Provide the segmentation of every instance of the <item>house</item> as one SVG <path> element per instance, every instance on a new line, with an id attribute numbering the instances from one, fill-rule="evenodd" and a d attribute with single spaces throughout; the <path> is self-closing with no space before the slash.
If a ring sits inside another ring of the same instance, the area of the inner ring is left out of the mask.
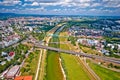
<path id="1" fill-rule="evenodd" d="M 15 55 L 15 53 L 13 52 L 9 52 L 8 56 L 4 58 L 8 60 L 6 61 L 11 61 L 11 59 L 13 59 Z"/>
<path id="2" fill-rule="evenodd" d="M 3 61 L 1 62 L 0 63 L 2 65 L 6 64 L 6 61 Z"/>
<path id="3" fill-rule="evenodd" d="M 114 49 L 115 46 L 112 44 L 107 44 L 108 47 L 111 47 L 111 49 Z"/>
<path id="4" fill-rule="evenodd" d="M 101 52 L 105 55 L 110 55 L 108 50 L 102 49 Z"/>
<path id="5" fill-rule="evenodd" d="M 13 58 L 15 55 L 15 53 L 13 52 L 9 52 L 8 56 L 9 54 L 9 57 Z"/>
<path id="6" fill-rule="evenodd" d="M 2 42 L 0 42 L 0 48 L 4 48 L 5 46 L 6 45 Z"/>
<path id="7" fill-rule="evenodd" d="M 120 44 L 118 44 L 118 50 L 120 50 Z"/>
<path id="8" fill-rule="evenodd" d="M 32 76 L 19 76 L 14 79 L 15 80 L 32 80 Z"/>
<path id="9" fill-rule="evenodd" d="M 33 31 L 33 28 L 32 27 L 28 27 L 29 29 L 29 31 Z"/>
<path id="10" fill-rule="evenodd" d="M 7 56 L 8 54 L 9 53 L 3 52 L 2 51 L 1 56 Z"/>
<path id="11" fill-rule="evenodd" d="M 4 79 L 4 75 L 8 72 L 8 69 L 6 70 L 5 71 L 1 73 L 0 78 L 1 79 L 3 80 Z"/>
<path id="12" fill-rule="evenodd" d="M 17 76 L 19 75 L 20 70 L 20 66 L 18 65 L 13 66 L 12 68 L 8 70 L 8 72 L 4 75 L 5 79 L 10 80 L 8 79 L 13 79 Z"/>

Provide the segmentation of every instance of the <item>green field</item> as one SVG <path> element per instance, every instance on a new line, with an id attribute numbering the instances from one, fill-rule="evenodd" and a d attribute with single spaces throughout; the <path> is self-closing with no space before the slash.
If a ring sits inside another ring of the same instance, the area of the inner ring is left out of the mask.
<path id="1" fill-rule="evenodd" d="M 75 79 L 80 80 L 90 80 L 87 74 L 83 69 L 82 65 L 78 63 L 78 62 L 75 58 L 75 56 L 67 54 L 61 53 L 61 56 L 63 67 L 67 76 L 67 79 L 70 80 L 77 80 Z M 62 49 L 64 47 L 65 46 L 67 47 L 64 48 L 68 48 L 68 46 L 66 46 L 67 45 L 61 45 Z M 63 46 L 63 47 L 62 47 L 62 46 Z"/>
<path id="2" fill-rule="evenodd" d="M 45 79 L 48 80 L 63 80 L 63 74 L 60 67 L 60 63 L 59 60 L 60 54 L 58 54 L 58 52 L 48 50 L 47 53 L 47 60 L 46 73 Z M 52 42 L 59 42 L 59 41 L 58 37 L 54 37 L 49 41 Z M 59 44 L 49 44 L 49 46 L 58 48 L 59 46 Z"/>
<path id="3" fill-rule="evenodd" d="M 37 67 L 36 63 L 38 63 L 39 56 L 40 54 L 39 55 L 40 51 L 34 51 L 36 52 L 31 52 L 28 57 L 25 61 L 24 65 L 21 69 L 21 73 L 23 73 L 20 75 L 24 76 L 23 75 L 27 76 L 28 75 L 32 75 L 33 76 L 33 80 L 34 79 L 36 72 Z"/>
<path id="4" fill-rule="evenodd" d="M 88 75 L 84 70 L 82 65 L 80 64 L 79 63 L 76 59 L 75 56 L 67 54 L 61 53 L 62 64 L 64 69 L 67 76 L 67 79 L 70 80 L 90 80 L 89 76 Z M 60 44 L 60 48 L 63 49 L 69 50 L 69 46 L 66 44 Z M 63 40 L 63 42 L 68 40 L 66 39 L 68 38 L 59 38 L 62 43 Z M 63 32 L 62 35 L 66 35 L 67 34 Z"/>
<path id="5" fill-rule="evenodd" d="M 47 67 L 46 80 L 63 80 L 63 76 L 62 72 L 60 68 L 59 59 L 59 54 L 57 54 L 57 52 L 50 51 L 46 52 L 48 53 L 47 58 Z"/>
<path id="6" fill-rule="evenodd" d="M 94 63 L 89 60 L 88 61 L 89 65 L 94 71 L 101 79 L 102 80 L 120 80 L 120 72 L 116 72 L 102 67 L 99 65 Z"/>
<path id="7" fill-rule="evenodd" d="M 101 55 L 103 55 L 101 53 L 94 49 L 92 49 L 88 47 L 81 45 L 79 45 L 81 50 L 86 53 L 90 54 Z"/>

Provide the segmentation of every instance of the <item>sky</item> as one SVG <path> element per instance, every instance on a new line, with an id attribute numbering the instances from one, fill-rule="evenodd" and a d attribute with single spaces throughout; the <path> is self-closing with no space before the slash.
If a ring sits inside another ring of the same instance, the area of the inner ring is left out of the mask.
<path id="1" fill-rule="evenodd" d="M 104 16 L 120 16 L 120 0 L 0 0 L 0 12 L 3 13 L 10 13 L 27 14 L 31 14 L 48 15 L 93 15 L 97 16 L 95 15 Z"/>

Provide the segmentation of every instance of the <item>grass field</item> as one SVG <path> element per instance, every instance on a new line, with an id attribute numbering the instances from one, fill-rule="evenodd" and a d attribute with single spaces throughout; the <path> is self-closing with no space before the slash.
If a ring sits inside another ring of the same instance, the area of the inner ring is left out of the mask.
<path id="1" fill-rule="evenodd" d="M 90 79 L 85 71 L 83 70 L 82 65 L 80 65 L 76 59 L 75 59 L 73 55 L 66 54 L 62 53 L 61 55 L 62 61 L 63 59 L 63 64 L 67 77 L 68 80 L 90 80 Z"/>
<path id="2" fill-rule="evenodd" d="M 46 73 L 45 79 L 48 80 L 63 80 L 63 74 L 60 67 L 60 61 L 59 60 L 60 54 L 58 54 L 58 52 L 48 50 L 47 53 L 47 60 Z M 59 41 L 58 37 L 54 37 L 49 41 L 52 42 L 59 42 Z M 59 47 L 59 44 L 49 44 L 49 46 L 53 47 L 57 47 L 55 48 Z"/>
<path id="3" fill-rule="evenodd" d="M 78 62 L 75 58 L 75 56 L 67 54 L 61 53 L 62 64 L 64 69 L 67 76 L 67 80 L 90 80 L 90 79 L 87 74 L 84 70 L 82 65 L 78 63 Z M 66 44 L 60 44 L 60 48 L 63 49 L 69 50 L 69 46 Z M 67 38 L 59 38 L 61 42 L 67 41 Z M 59 35 L 66 35 L 66 32 L 63 32 Z"/>
<path id="4" fill-rule="evenodd" d="M 91 54 L 102 55 L 101 53 L 96 50 L 90 48 L 80 45 L 79 45 L 81 50 L 86 53 Z"/>
<path id="5" fill-rule="evenodd" d="M 89 60 L 86 61 L 90 64 L 89 65 L 94 71 L 101 79 L 102 80 L 120 80 L 120 72 L 116 72 L 102 67 L 99 65 L 94 63 Z"/>
<path id="6" fill-rule="evenodd" d="M 21 72 L 22 74 L 20 75 L 26 75 L 24 76 L 31 75 L 33 76 L 33 80 L 34 79 L 37 67 L 36 63 L 38 63 L 39 56 L 40 54 L 39 55 L 40 52 L 39 51 L 35 51 L 35 52 L 30 53 L 28 57 L 25 61 L 25 63 L 21 70 Z"/>
<path id="7" fill-rule="evenodd" d="M 63 75 L 60 67 L 59 60 L 59 54 L 57 54 L 57 52 L 50 51 L 46 52 L 48 53 L 47 58 L 47 72 L 46 79 L 49 80 L 63 80 Z"/>

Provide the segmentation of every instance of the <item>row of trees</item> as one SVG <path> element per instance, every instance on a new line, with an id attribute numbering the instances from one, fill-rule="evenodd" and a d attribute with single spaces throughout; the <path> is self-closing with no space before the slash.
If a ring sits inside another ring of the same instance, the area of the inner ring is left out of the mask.
<path id="1" fill-rule="evenodd" d="M 72 36 L 69 36 L 68 39 L 68 41 L 71 41 L 71 45 L 72 43 L 75 47 L 76 45 L 77 38 Z"/>

